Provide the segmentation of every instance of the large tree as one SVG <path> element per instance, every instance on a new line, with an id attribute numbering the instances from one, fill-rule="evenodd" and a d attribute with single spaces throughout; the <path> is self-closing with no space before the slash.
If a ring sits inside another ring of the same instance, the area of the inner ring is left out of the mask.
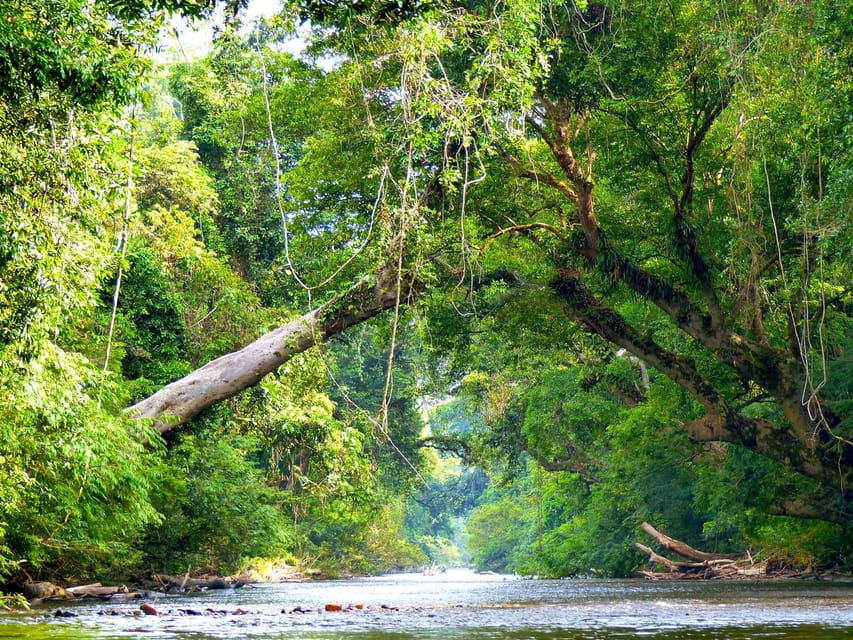
<path id="1" fill-rule="evenodd" d="M 504 2 L 440 3 L 383 11 L 357 3 L 308 6 L 327 46 L 344 57 L 330 77 L 361 90 L 345 96 L 359 121 L 397 143 L 377 149 L 376 165 L 400 169 L 396 182 L 404 186 L 387 213 L 396 243 L 405 240 L 411 260 L 431 261 L 432 292 L 470 290 L 485 280 L 478 272 L 492 268 L 504 281 L 549 289 L 562 303 L 565 316 L 615 347 L 623 348 L 689 391 L 702 415 L 681 425 L 694 441 L 728 442 L 755 451 L 814 481 L 819 489 L 806 499 L 794 492 L 778 508 L 794 514 L 844 521 L 850 517 L 853 451 L 839 376 L 850 348 L 849 173 L 850 43 L 845 10 L 833 4 L 673 2 L 661 3 Z M 373 295 L 359 283 L 345 298 L 348 304 L 323 307 L 273 337 L 271 364 L 255 365 L 255 348 L 233 355 L 251 375 L 235 386 L 227 360 L 214 363 L 138 405 L 133 412 L 174 426 L 211 402 L 251 384 L 289 355 L 405 299 L 412 271 L 380 268 Z M 191 410 L 176 409 L 170 398 L 190 397 Z M 317 188 L 334 183 L 332 176 L 320 175 Z"/>

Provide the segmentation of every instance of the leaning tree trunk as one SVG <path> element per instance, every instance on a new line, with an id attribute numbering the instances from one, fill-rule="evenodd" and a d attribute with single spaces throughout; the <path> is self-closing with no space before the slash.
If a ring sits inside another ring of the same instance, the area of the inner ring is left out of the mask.
<path id="1" fill-rule="evenodd" d="M 274 371 L 293 357 L 329 337 L 370 318 L 405 301 L 410 292 L 410 282 L 398 276 L 395 269 L 387 268 L 380 272 L 376 282 L 362 282 L 329 302 L 278 328 L 239 350 L 220 357 L 195 370 L 186 376 L 165 386 L 154 394 L 127 409 L 130 416 L 136 419 L 151 419 L 153 425 L 160 433 L 164 433 L 188 421 L 208 407 L 259 383 L 266 375 Z"/>

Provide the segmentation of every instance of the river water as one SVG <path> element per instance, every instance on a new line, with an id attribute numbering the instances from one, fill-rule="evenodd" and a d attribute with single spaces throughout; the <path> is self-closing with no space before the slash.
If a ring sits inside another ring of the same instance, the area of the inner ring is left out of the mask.
<path id="1" fill-rule="evenodd" d="M 406 639 L 539 640 L 618 640 L 638 637 L 665 640 L 721 639 L 828 640 L 853 639 L 853 583 L 778 581 L 659 582 L 614 580 L 524 580 L 509 576 L 478 575 L 462 569 L 434 576 L 411 574 L 361 578 L 339 581 L 262 585 L 190 595 L 161 596 L 145 601 L 157 609 L 158 615 L 141 615 L 139 602 L 111 602 L 49 603 L 22 615 L 0 615 L 0 639 L 121 639 L 132 638 L 214 640 L 245 638 L 256 640 L 402 640 Z M 325 604 L 341 604 L 344 611 L 325 612 Z M 75 617 L 56 617 L 59 607 Z"/>

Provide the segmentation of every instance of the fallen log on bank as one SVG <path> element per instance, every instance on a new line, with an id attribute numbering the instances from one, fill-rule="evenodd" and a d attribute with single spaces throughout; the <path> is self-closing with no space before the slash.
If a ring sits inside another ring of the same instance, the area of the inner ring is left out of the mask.
<path id="1" fill-rule="evenodd" d="M 211 589 L 212 590 L 217 590 L 242 587 L 250 583 L 230 577 L 192 578 L 186 576 L 182 577 L 163 574 L 156 574 L 152 577 L 156 583 L 162 586 L 164 590 L 168 591 L 173 590 L 185 590 L 194 591 Z"/>
<path id="2" fill-rule="evenodd" d="M 21 584 L 21 593 L 32 603 L 56 600 L 72 600 L 90 598 L 106 600 L 131 600 L 145 597 L 157 592 L 192 592 L 221 589 L 237 588 L 252 584 L 252 580 L 247 580 L 240 577 L 219 577 L 195 578 L 155 574 L 150 582 L 138 590 L 133 590 L 124 585 L 106 586 L 98 582 L 65 588 L 46 581 Z"/>
<path id="3" fill-rule="evenodd" d="M 697 550 L 683 542 L 674 539 L 660 532 L 647 522 L 643 522 L 640 527 L 664 548 L 675 553 L 680 556 L 696 562 L 702 562 L 723 559 L 729 557 L 726 555 L 708 553 Z"/>
<path id="4" fill-rule="evenodd" d="M 149 592 L 130 590 L 126 585 L 110 586 L 105 586 L 100 583 L 95 583 L 65 588 L 46 581 L 27 583 L 20 585 L 20 591 L 31 604 L 48 601 L 63 600 L 77 600 L 91 598 L 106 600 L 118 599 L 123 600 L 131 600 L 141 598 Z"/>
<path id="5" fill-rule="evenodd" d="M 688 561 L 673 560 L 659 554 L 649 547 L 639 542 L 635 543 L 636 547 L 648 556 L 651 563 L 665 566 L 667 572 L 658 572 L 643 570 L 638 572 L 649 579 L 659 580 L 664 579 L 722 579 L 767 577 L 769 574 L 767 561 L 757 561 L 750 553 L 736 554 L 712 554 L 695 549 L 683 542 L 674 539 L 658 531 L 651 525 L 644 522 L 641 526 L 661 547 L 678 555 Z"/>
<path id="6" fill-rule="evenodd" d="M 74 599 L 75 595 L 64 588 L 47 581 L 34 582 L 26 583 L 21 586 L 21 592 L 30 602 L 61 599 L 68 600 Z"/>
<path id="7" fill-rule="evenodd" d="M 105 598 L 113 596 L 117 594 L 127 594 L 131 592 L 125 585 L 115 586 L 104 586 L 98 582 L 93 584 L 81 585 L 67 588 L 66 591 L 71 594 L 76 598 L 86 597 L 101 598 Z"/>
<path id="8" fill-rule="evenodd" d="M 20 592 L 31 602 L 40 602 L 54 600 L 70 600 L 88 598 L 123 601 L 156 596 L 156 592 L 192 592 L 238 588 L 258 583 L 300 582 L 321 577 L 321 570 L 313 568 L 298 568 L 282 562 L 263 562 L 262 566 L 252 565 L 237 574 L 229 576 L 192 576 L 189 570 L 182 576 L 163 574 L 150 574 L 130 588 L 124 585 L 104 585 L 100 582 L 88 583 L 66 588 L 47 581 L 22 583 L 18 585 Z"/>

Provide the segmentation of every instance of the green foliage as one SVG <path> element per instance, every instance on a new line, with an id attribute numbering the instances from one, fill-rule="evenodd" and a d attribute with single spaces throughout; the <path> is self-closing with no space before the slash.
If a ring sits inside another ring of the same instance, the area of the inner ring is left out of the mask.
<path id="1" fill-rule="evenodd" d="M 507 573 L 511 573 L 520 569 L 524 561 L 519 558 L 529 543 L 529 521 L 525 516 L 527 509 L 515 498 L 507 496 L 497 501 L 490 502 L 474 511 L 466 523 L 466 530 L 468 535 L 467 548 L 472 566 L 477 570 L 489 570 Z"/>
<path id="2" fill-rule="evenodd" d="M 200 163 L 195 145 L 189 142 L 158 139 L 160 132 L 176 131 L 174 115 L 154 113 L 154 121 L 144 120 L 139 127 L 155 138 L 136 153 L 140 175 L 134 191 L 141 219 L 130 229 L 134 236 L 144 238 L 162 272 L 161 291 L 155 296 L 156 304 L 171 305 L 180 318 L 168 331 L 175 332 L 177 342 L 185 341 L 185 359 L 195 366 L 242 346 L 259 333 L 259 328 L 267 324 L 272 314 L 263 308 L 248 284 L 230 267 L 217 221 L 220 199 L 213 182 Z M 131 322 L 136 313 L 133 303 L 126 304 Z M 160 95 L 152 90 L 152 101 Z"/>
<path id="3" fill-rule="evenodd" d="M 0 156 L 6 182 L 0 197 L 0 226 L 3 230 L 0 266 L 0 429 L 4 432 L 0 461 L 6 481 L 0 490 L 3 514 L 0 568 L 5 576 L 25 568 L 31 575 L 98 571 L 112 564 L 136 559 L 139 532 L 158 517 L 148 501 L 151 484 L 150 459 L 158 453 L 145 451 L 139 442 L 152 434 L 120 417 L 127 397 L 116 380 L 101 374 L 101 332 L 89 333 L 99 285 L 107 269 L 111 251 L 111 222 L 116 206 L 115 176 L 121 165 L 118 145 L 109 137 L 110 119 L 90 110 L 86 97 L 60 94 L 49 73 L 38 81 L 39 99 L 29 98 L 13 105 L 0 98 L 2 149 Z M 63 47 L 76 57 L 75 42 L 90 47 L 85 31 L 74 33 L 73 17 L 65 36 L 50 35 L 51 47 Z M 43 25 L 26 5 L 19 26 L 4 17 L 2 30 L 21 27 L 36 39 L 46 36 L 35 27 Z M 3 85 L 10 91 L 24 90 L 21 84 Z"/>
<path id="4" fill-rule="evenodd" d="M 274 24 L 264 24 L 264 29 L 246 38 L 231 31 L 218 40 L 210 57 L 191 65 L 178 65 L 172 70 L 171 88 L 182 109 L 184 134 L 197 145 L 201 159 L 216 180 L 221 206 L 219 219 L 225 247 L 261 299 L 270 304 L 303 301 L 307 294 L 302 285 L 312 286 L 311 296 L 323 294 L 316 282 L 334 291 L 372 265 L 375 254 L 369 242 L 378 238 L 376 199 L 383 183 L 378 172 L 363 172 L 358 167 L 369 166 L 375 146 L 374 132 L 351 120 L 357 78 L 344 74 L 324 76 L 319 70 L 275 49 L 279 35 Z"/>
<path id="5" fill-rule="evenodd" d="M 0 458 L 5 479 L 2 495 L 5 537 L 2 547 L 5 573 L 17 570 L 21 562 L 29 575 L 100 571 L 138 558 L 136 543 L 143 528 L 160 518 L 148 501 L 157 478 L 152 470 L 159 453 L 145 451 L 140 439 L 153 437 L 148 431 L 117 417 L 116 410 L 127 399 L 108 381 L 101 380 L 84 359 L 74 354 L 48 351 L 30 364 L 27 372 L 14 383 L 7 381 L 0 407 L 0 426 L 3 442 Z"/>
<path id="6" fill-rule="evenodd" d="M 381 113 L 398 116 L 403 154 L 423 172 L 435 171 L 435 187 L 424 189 L 427 208 L 410 228 L 432 241 L 417 246 L 438 263 L 445 287 L 430 287 L 431 345 L 448 386 L 461 383 L 462 393 L 467 422 L 471 457 L 524 477 L 523 453 L 549 468 L 582 473 L 590 492 L 567 518 L 566 538 L 584 542 L 551 563 L 552 571 L 582 571 L 591 566 L 612 574 L 627 575 L 638 558 L 630 546 L 640 520 L 647 518 L 702 547 L 744 548 L 773 511 L 802 498 L 839 521 L 849 518 L 849 481 L 848 408 L 843 399 L 850 263 L 844 244 L 849 214 L 849 108 L 850 72 L 841 70 L 850 54 L 841 10 L 832 3 L 793 4 L 690 2 L 620 4 L 567 3 L 559 7 L 525 2 L 437 9 L 383 30 L 368 30 L 370 8 L 357 26 L 345 15 L 325 15 L 350 37 L 347 48 L 371 95 L 398 94 Z M 543 288 L 559 273 L 571 274 L 574 290 L 561 310 Z M 645 364 L 613 354 L 602 342 L 580 336 L 580 329 L 606 337 L 645 359 Z M 699 449 L 686 434 L 700 440 L 719 438 L 740 441 L 745 447 Z M 817 479 L 834 497 L 821 502 L 811 483 L 791 477 L 790 468 Z M 813 390 L 811 416 L 824 409 L 828 421 L 813 420 L 800 409 L 802 389 Z M 593 189 L 595 219 L 580 208 L 583 189 Z M 726 477 L 749 488 L 725 496 Z M 716 434 L 708 433 L 716 411 L 727 417 Z M 671 377 L 682 391 L 650 370 L 652 364 Z M 600 537 L 600 556 L 582 555 Z M 776 447 L 761 444 L 764 437 L 779 440 Z"/>
<path id="7" fill-rule="evenodd" d="M 303 19 L 313 21 L 318 24 L 329 25 L 341 25 L 346 24 L 359 16 L 363 17 L 368 16 L 380 24 L 385 22 L 396 23 L 413 17 L 435 4 L 437 0 L 347 0 L 343 2 L 337 2 L 329 0 L 308 0 L 306 1 L 293 3 Z"/>
<path id="8" fill-rule="evenodd" d="M 547 473 L 537 464 L 529 464 L 513 480 L 513 491 L 534 504 L 518 526 L 536 530 L 536 536 L 515 531 L 513 559 L 506 567 L 536 573 L 560 576 L 594 573 L 613 576 L 631 576 L 639 557 L 633 546 L 642 520 L 657 522 L 673 535 L 701 545 L 702 522 L 693 503 L 695 484 L 690 445 L 671 421 L 684 398 L 674 385 L 659 385 L 645 403 L 633 407 L 619 406 L 610 395 L 608 377 L 595 377 L 585 392 L 578 386 L 579 368 L 547 373 L 540 384 L 527 391 L 528 408 L 524 417 L 525 433 L 534 441 L 520 440 L 520 446 L 534 454 L 553 470 Z M 470 529 L 468 545 L 474 558 L 484 527 Z M 634 380 L 634 376 L 621 365 L 605 367 Z M 487 501 L 473 514 L 472 518 L 492 506 Z"/>
<path id="9" fill-rule="evenodd" d="M 119 300 L 120 320 L 118 326 L 125 350 L 121 363 L 122 374 L 128 379 L 144 378 L 159 386 L 188 373 L 190 368 L 185 359 L 187 350 L 185 331 L 179 311 L 179 302 L 171 291 L 156 256 L 149 250 L 139 244 L 129 249 L 128 258 L 128 267 L 123 279 Z"/>
<path id="10" fill-rule="evenodd" d="M 343 421 L 324 391 L 327 382 L 318 361 L 294 362 L 284 376 L 265 385 L 259 402 L 250 395 L 199 420 L 187 437 L 161 452 L 157 435 L 120 417 L 129 400 L 188 372 L 191 367 L 244 344 L 288 311 L 264 309 L 242 276 L 269 299 L 291 298 L 274 271 L 282 269 L 280 224 L 257 57 L 222 37 L 213 66 L 220 77 L 253 67 L 245 88 L 234 81 L 231 94 L 212 83 L 188 81 L 181 97 L 186 125 L 199 139 L 198 145 L 172 139 L 179 128 L 155 82 L 144 89 L 135 111 L 148 120 L 133 125 L 133 148 L 128 147 L 127 124 L 114 116 L 139 88 L 147 64 L 138 49 L 153 38 L 163 10 L 199 16 L 213 3 L 123 2 L 20 4 L 0 9 L 0 126 L 3 187 L 0 202 L 0 432 L 0 462 L 5 480 L 0 491 L 0 573 L 4 578 L 24 568 L 31 575 L 89 574 L 127 569 L 137 563 L 178 571 L 188 565 L 224 570 L 235 568 L 242 557 L 326 549 L 342 567 L 422 563 L 421 551 L 403 541 L 401 502 L 388 509 L 371 477 L 371 463 L 386 453 L 366 446 L 364 427 Z M 320 75 L 285 55 L 266 52 L 270 71 L 281 75 L 271 95 L 283 145 L 290 145 L 291 169 L 325 98 L 335 92 L 327 86 L 288 120 L 288 112 Z M 315 233 L 329 233 L 339 247 L 364 233 L 337 220 L 341 211 L 314 206 L 314 220 L 296 229 L 305 240 L 295 258 L 325 278 Z M 116 275 L 113 241 L 119 235 L 129 170 L 135 186 L 128 219 L 131 241 L 122 275 L 111 358 L 104 368 L 106 334 Z M 418 427 L 412 401 L 407 400 L 393 409 L 392 420 Z M 220 122 L 207 120 L 229 100 L 236 106 Z M 247 123 L 242 142 L 222 124 Z M 196 149 L 213 167 L 216 183 L 200 168 Z M 391 525 L 401 532 L 399 545 L 384 533 Z M 367 198 L 358 204 L 362 221 L 371 213 Z M 346 558 L 358 544 L 370 550 L 356 559 Z M 307 192 L 291 209 L 311 205 Z M 236 108 L 250 90 L 246 111 Z M 260 176 L 261 188 L 246 179 Z M 271 215 L 252 219 L 262 209 Z M 331 511 L 334 524 L 323 524 Z"/>
<path id="11" fill-rule="evenodd" d="M 199 164 L 195 144 L 185 141 L 159 140 L 155 137 L 135 155 L 139 174 L 133 196 L 144 217 L 144 226 L 157 237 L 157 243 L 172 254 L 185 255 L 198 254 L 198 247 L 192 247 L 193 240 L 202 243 L 209 251 L 220 252 L 223 248 L 218 227 L 213 218 L 218 212 L 219 199 L 210 178 Z M 161 116 L 158 120 L 171 129 L 169 123 L 177 122 L 173 114 L 170 119 Z M 154 128 L 156 124 L 147 120 L 141 125 L 145 128 Z M 157 135 L 154 130 L 148 135 Z"/>
<path id="12" fill-rule="evenodd" d="M 848 321 L 833 329 L 842 331 L 843 337 L 838 342 L 837 353 L 825 363 L 819 361 L 815 363 L 818 370 L 825 374 L 826 384 L 825 396 L 829 405 L 835 413 L 841 417 L 841 422 L 836 428 L 836 433 L 841 437 L 849 438 L 853 433 L 853 343 L 850 338 L 853 334 Z M 824 352 L 822 356 L 827 357 Z"/>
<path id="13" fill-rule="evenodd" d="M 282 378 L 266 381 L 241 404 L 240 411 L 252 416 L 250 430 L 263 442 L 268 481 L 284 490 L 283 500 L 295 521 L 301 520 L 303 514 L 314 504 L 337 500 L 355 503 L 371 499 L 370 459 L 366 452 L 365 435 L 353 424 L 345 422 L 335 416 L 336 405 L 322 389 L 325 383 L 323 364 L 319 358 L 306 356 L 290 362 L 281 371 Z M 244 425 L 251 420 L 244 418 Z"/>
<path id="14" fill-rule="evenodd" d="M 0 160 L 5 182 L 0 192 L 0 267 L 4 276 L 0 282 L 0 347 L 12 346 L 8 356 L 25 360 L 37 355 L 41 345 L 52 340 L 71 317 L 85 315 L 92 306 L 93 292 L 109 251 L 109 241 L 98 235 L 111 211 L 114 194 L 105 187 L 111 176 L 108 166 L 88 167 L 102 153 L 104 162 L 114 161 L 114 156 L 105 139 L 94 133 L 88 140 L 74 134 L 75 127 L 88 128 L 94 124 L 90 119 L 82 119 L 64 125 L 54 125 L 52 133 L 45 121 L 27 137 L 14 130 L 0 129 L 2 148 Z M 51 135 L 67 136 L 65 148 L 50 144 Z M 0 120 L 3 116 L 3 107 L 0 103 Z"/>
<path id="15" fill-rule="evenodd" d="M 146 563 L 156 571 L 186 572 L 188 568 L 225 574 L 236 570 L 246 557 L 274 557 L 289 545 L 291 532 L 287 516 L 280 508 L 281 495 L 265 484 L 263 470 L 256 467 L 246 456 L 257 451 L 258 443 L 244 438 L 209 438 L 187 435 L 171 448 L 163 465 L 158 471 L 162 480 L 152 502 L 163 516 L 162 524 L 149 530 L 142 548 L 146 555 Z"/>
<path id="16" fill-rule="evenodd" d="M 488 486 L 488 478 L 484 472 L 478 468 L 454 469 L 440 473 L 437 469 L 432 471 L 432 478 L 413 496 L 406 515 L 407 521 L 407 530 L 435 538 L 452 539 L 456 533 L 456 522 L 461 517 L 466 517 L 476 504 Z M 447 460 L 443 464 L 449 464 L 452 460 Z"/>
<path id="17" fill-rule="evenodd" d="M 0 491 L 3 517 L 0 526 L 0 572 L 4 577 L 24 569 L 30 576 L 95 572 L 137 559 L 140 532 L 160 518 L 148 500 L 156 478 L 152 470 L 160 453 L 140 444 L 157 438 L 141 425 L 128 423 L 120 413 L 129 399 L 116 378 L 102 374 L 103 329 L 94 319 L 100 285 L 110 269 L 114 224 L 121 199 L 124 124 L 114 116 L 129 100 L 148 64 L 138 51 L 155 38 L 161 8 L 176 9 L 175 3 L 42 2 L 24 1 L 0 6 L 0 163 L 3 184 L 0 190 L 0 417 L 0 466 L 5 480 Z M 184 3 L 190 14 L 199 3 Z"/>
<path id="18" fill-rule="evenodd" d="M 0 102 L 24 107 L 19 111 L 28 119 L 38 116 L 40 97 L 43 93 L 54 96 L 68 108 L 75 106 L 91 107 L 106 102 L 120 104 L 126 101 L 146 63 L 136 52 L 135 47 L 155 36 L 156 30 L 136 19 L 140 17 L 140 10 L 128 12 L 127 22 L 112 21 L 110 2 L 62 1 L 48 0 L 36 2 L 5 3 L 0 9 L 0 75 L 3 79 Z M 121 36 L 129 36 L 126 43 L 122 41 Z"/>
<path id="19" fill-rule="evenodd" d="M 569 471 L 546 472 L 536 465 L 523 466 L 515 475 L 508 493 L 487 493 L 469 519 L 467 546 L 477 567 L 556 576 L 581 575 L 631 576 L 644 561 L 634 547 L 634 542 L 643 539 L 639 526 L 642 521 L 653 522 L 665 532 L 698 548 L 722 553 L 749 550 L 754 554 L 799 567 L 830 566 L 843 567 L 849 565 L 849 534 L 837 525 L 768 515 L 783 493 L 803 494 L 807 487 L 793 491 L 799 480 L 765 459 L 739 447 L 691 445 L 672 420 L 681 414 L 684 395 L 675 385 L 657 383 L 645 403 L 610 414 L 606 430 L 596 432 L 596 443 L 584 446 L 584 451 L 596 451 L 596 465 L 583 468 L 584 477 Z M 535 415 L 547 423 L 551 415 L 546 401 Z M 506 513 L 512 514 L 513 524 L 505 522 Z M 542 401 L 542 390 L 530 394 Z"/>
<path id="20" fill-rule="evenodd" d="M 406 505 L 405 528 L 408 539 L 420 547 L 433 565 L 448 567 L 461 565 L 467 554 L 463 530 L 468 517 L 488 487 L 489 477 L 479 468 L 458 468 L 459 458 L 453 457 L 437 456 L 433 468 L 429 470 L 428 480 L 413 494 Z"/>
<path id="21" fill-rule="evenodd" d="M 748 538 L 759 557 L 770 558 L 778 566 L 814 568 L 829 566 L 839 571 L 850 571 L 853 566 L 853 560 L 851 534 L 849 528 L 845 529 L 831 523 L 807 521 L 797 518 L 778 517 L 774 519 L 768 519 Z"/>
<path id="22" fill-rule="evenodd" d="M 354 510 L 352 505 L 340 502 L 321 509 L 315 513 L 313 529 L 308 536 L 309 545 L 303 546 L 304 551 L 311 552 L 321 559 L 319 563 L 330 574 L 398 572 L 424 566 L 427 562 L 427 557 L 419 547 L 407 540 L 403 527 L 404 505 L 402 500 L 388 495 L 375 502 L 358 504 L 360 511 Z"/>
<path id="23" fill-rule="evenodd" d="M 24 610 L 28 610 L 30 605 L 23 594 L 4 594 L 0 591 L 0 609 L 5 611 Z"/>

